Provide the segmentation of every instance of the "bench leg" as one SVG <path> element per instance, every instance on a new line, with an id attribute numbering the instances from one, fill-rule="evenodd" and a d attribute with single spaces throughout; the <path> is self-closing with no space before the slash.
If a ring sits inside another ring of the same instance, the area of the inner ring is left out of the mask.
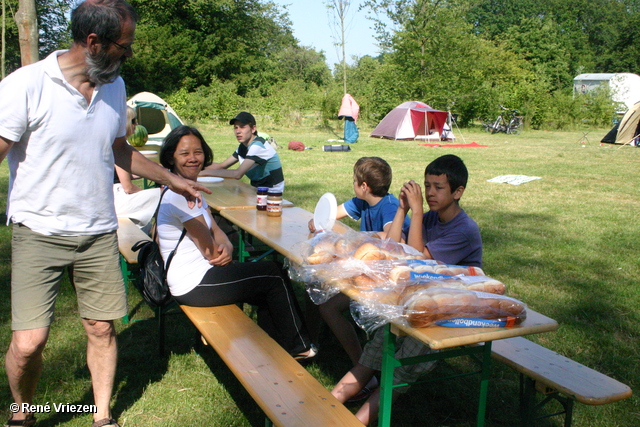
<path id="1" fill-rule="evenodd" d="M 159 306 L 155 308 L 155 314 L 158 319 L 158 332 L 159 354 L 160 356 L 164 356 L 164 352 L 165 324 L 165 317 L 163 307 Z"/>
<path id="2" fill-rule="evenodd" d="M 571 427 L 572 422 L 573 404 L 573 400 L 563 396 L 556 392 L 549 394 L 540 403 L 536 404 L 536 389 L 534 380 L 520 373 L 520 405 L 521 423 L 522 427 L 532 427 L 535 420 L 553 417 L 559 415 L 565 415 L 564 427 Z M 553 399 L 562 405 L 564 411 L 537 415 L 537 412 Z"/>
<path id="3" fill-rule="evenodd" d="M 535 383 L 532 379 L 520 374 L 520 412 L 522 424 L 522 427 L 531 427 L 533 422 L 533 409 L 535 405 Z"/>

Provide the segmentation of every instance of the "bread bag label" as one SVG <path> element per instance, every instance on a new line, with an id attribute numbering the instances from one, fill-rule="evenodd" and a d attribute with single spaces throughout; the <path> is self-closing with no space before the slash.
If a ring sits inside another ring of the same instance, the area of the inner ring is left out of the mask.
<path id="1" fill-rule="evenodd" d="M 451 277 L 449 276 L 435 273 L 427 272 L 416 272 L 412 271 L 411 273 L 410 271 L 410 279 L 413 280 L 428 280 L 426 281 L 433 279 L 447 279 Z"/>
<path id="2" fill-rule="evenodd" d="M 470 318 L 455 318 L 437 321 L 435 323 L 436 325 L 445 327 L 468 328 L 485 328 L 508 327 L 515 325 L 516 321 L 516 317 L 504 317 L 506 318 L 494 319 Z"/>

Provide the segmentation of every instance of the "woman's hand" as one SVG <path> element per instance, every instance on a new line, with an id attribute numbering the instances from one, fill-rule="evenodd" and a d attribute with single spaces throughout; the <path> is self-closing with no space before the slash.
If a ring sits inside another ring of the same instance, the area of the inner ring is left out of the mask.
<path id="1" fill-rule="evenodd" d="M 232 261 L 233 246 L 227 236 L 217 225 L 213 220 L 211 231 L 214 242 L 214 258 L 209 259 L 209 264 L 216 266 L 222 266 L 228 264 Z"/>
<path id="2" fill-rule="evenodd" d="M 227 240 L 227 241 L 217 245 L 216 252 L 217 256 L 209 261 L 210 264 L 216 266 L 223 266 L 229 264 L 232 260 L 232 255 L 233 247 L 231 243 Z"/>

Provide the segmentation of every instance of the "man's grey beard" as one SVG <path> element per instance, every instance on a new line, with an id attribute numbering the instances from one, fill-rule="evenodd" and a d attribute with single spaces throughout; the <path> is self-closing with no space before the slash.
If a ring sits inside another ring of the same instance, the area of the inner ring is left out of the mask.
<path id="1" fill-rule="evenodd" d="M 87 73 L 90 82 L 97 84 L 105 84 L 112 83 L 119 75 L 123 59 L 113 60 L 107 53 L 106 49 L 102 49 L 93 56 L 88 51 L 86 55 Z"/>

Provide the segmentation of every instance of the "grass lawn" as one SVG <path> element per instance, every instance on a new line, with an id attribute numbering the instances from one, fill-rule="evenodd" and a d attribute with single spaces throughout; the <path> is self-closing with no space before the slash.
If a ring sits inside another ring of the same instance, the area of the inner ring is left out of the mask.
<path id="1" fill-rule="evenodd" d="M 487 148 L 421 147 L 417 141 L 393 141 L 369 138 L 371 128 L 361 127 L 359 142 L 351 146 L 351 152 L 322 152 L 328 138 L 339 138 L 342 131 L 319 128 L 304 122 L 298 127 L 276 127 L 257 119 L 278 143 L 287 181 L 284 197 L 310 211 L 324 192 L 333 192 L 340 203 L 353 196 L 352 167 L 361 156 L 378 156 L 387 160 L 395 171 L 391 191 L 396 194 L 403 182 L 412 179 L 422 183 L 425 166 L 436 157 L 450 152 L 463 158 L 470 172 L 470 181 L 460 204 L 480 226 L 484 244 L 484 272 L 508 285 L 507 294 L 525 302 L 529 307 L 558 321 L 559 330 L 529 338 L 629 385 L 634 390 L 640 386 L 638 349 L 640 345 L 640 257 L 640 225 L 634 220 L 640 209 L 640 184 L 635 180 L 640 163 L 640 149 L 599 144 L 607 129 L 589 131 L 585 145 L 580 142 L 585 131 L 566 132 L 526 131 L 519 135 L 492 135 L 476 130 L 457 130 L 457 142 L 478 142 Z M 259 409 L 211 349 L 197 345 L 195 329 L 181 313 L 167 317 L 167 357 L 157 357 L 156 323 L 143 321 L 117 325 L 120 350 L 113 409 L 122 426 L 257 426 L 265 423 Z M 85 342 L 75 306 L 75 296 L 66 280 L 56 308 L 56 318 L 45 354 L 45 366 L 34 403 L 92 403 L 89 374 L 85 362 Z M 417 385 L 394 405 L 393 426 L 475 426 L 478 380 L 473 376 L 458 380 Z M 518 425 L 518 375 L 507 368 L 493 364 L 486 425 L 508 427 Z M 574 427 L 624 427 L 640 425 L 640 399 L 635 395 L 629 399 L 604 406 L 575 405 Z M 307 368 L 329 389 L 349 368 L 348 358 L 326 328 L 321 337 L 321 352 L 317 362 Z M 10 339 L 10 228 L 0 226 L 0 305 L 0 351 L 4 352 Z M 200 125 L 201 130 L 214 150 L 216 162 L 231 154 L 236 145 L 230 126 Z M 88 426 L 91 416 L 60 413 L 41 414 L 39 426 Z M 432 375 L 460 373 L 472 368 L 465 359 L 440 363 Z M 517 186 L 486 181 L 508 173 L 542 178 Z M 151 315 L 137 294 L 131 294 L 130 305 L 136 320 Z M 0 380 L 0 402 L 6 409 L 12 400 L 4 374 Z M 313 148 L 299 153 L 285 149 L 289 140 L 298 140 Z M 8 176 L 6 162 L 0 166 L 1 191 L 6 195 Z M 539 426 L 561 426 L 560 420 L 545 420 Z"/>

